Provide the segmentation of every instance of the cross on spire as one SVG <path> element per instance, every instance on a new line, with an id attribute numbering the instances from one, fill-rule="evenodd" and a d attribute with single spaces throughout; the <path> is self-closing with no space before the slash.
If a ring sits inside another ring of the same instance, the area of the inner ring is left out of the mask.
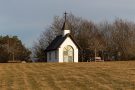
<path id="1" fill-rule="evenodd" d="M 65 22 L 67 18 L 67 16 L 68 12 L 67 14 L 66 10 L 64 14 L 65 14 Z"/>

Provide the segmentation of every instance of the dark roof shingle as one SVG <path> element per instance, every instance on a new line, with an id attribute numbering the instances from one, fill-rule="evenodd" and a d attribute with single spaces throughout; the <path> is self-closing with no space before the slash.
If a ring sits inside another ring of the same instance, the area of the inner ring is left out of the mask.
<path id="1" fill-rule="evenodd" d="M 80 47 L 70 34 L 65 35 L 64 37 L 61 35 L 56 37 L 46 49 L 45 51 L 50 51 L 58 49 L 60 46 L 64 41 L 67 37 L 70 37 L 75 44 L 78 48 L 78 49 L 82 49 Z"/>

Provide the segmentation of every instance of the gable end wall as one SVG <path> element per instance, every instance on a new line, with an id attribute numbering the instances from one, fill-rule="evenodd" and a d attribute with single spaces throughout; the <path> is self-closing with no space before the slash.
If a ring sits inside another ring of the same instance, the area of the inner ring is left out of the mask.
<path id="1" fill-rule="evenodd" d="M 78 49 L 76 45 L 74 43 L 70 37 L 67 37 L 63 43 L 61 45 L 59 49 L 59 62 L 63 62 L 63 48 L 67 46 L 68 45 L 72 46 L 74 50 L 74 62 L 78 62 Z"/>

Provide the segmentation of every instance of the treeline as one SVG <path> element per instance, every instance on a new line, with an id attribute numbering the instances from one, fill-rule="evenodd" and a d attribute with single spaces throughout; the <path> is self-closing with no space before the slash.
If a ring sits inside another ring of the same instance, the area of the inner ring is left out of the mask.
<path id="1" fill-rule="evenodd" d="M 85 61 L 89 60 L 93 57 L 95 56 L 95 52 L 97 57 L 98 56 L 99 56 L 106 60 L 135 60 L 135 23 L 133 22 L 131 22 L 117 18 L 112 22 L 104 21 L 100 23 L 94 23 L 94 22 L 83 19 L 81 17 L 77 17 L 72 14 L 68 14 L 68 20 L 69 28 L 71 31 L 71 33 L 75 39 L 79 44 L 82 48 L 82 50 L 80 50 L 80 56 L 79 60 L 81 61 Z M 64 18 L 62 17 L 56 16 L 53 22 L 41 35 L 38 42 L 34 45 L 33 49 L 35 57 L 37 57 L 43 60 L 44 59 L 46 58 L 44 51 L 45 49 L 56 36 L 62 33 L 61 30 L 64 20 Z"/>
<path id="2" fill-rule="evenodd" d="M 10 36 L 12 37 L 8 36 L 0 36 L 0 62 L 4 62 L 3 63 L 10 61 L 14 62 L 19 61 L 24 61 L 22 60 L 28 61 L 30 57 L 31 52 L 28 50 L 30 49 L 28 49 L 22 44 L 21 40 L 19 40 L 17 36 Z"/>

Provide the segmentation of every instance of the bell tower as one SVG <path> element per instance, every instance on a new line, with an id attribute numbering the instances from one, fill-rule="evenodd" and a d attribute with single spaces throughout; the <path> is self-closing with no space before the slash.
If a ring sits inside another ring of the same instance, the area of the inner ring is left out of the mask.
<path id="1" fill-rule="evenodd" d="M 68 34 L 70 33 L 70 31 L 68 27 L 67 17 L 67 13 L 65 11 L 64 15 L 65 14 L 64 18 L 65 16 L 65 20 L 62 28 L 63 36 L 63 37 Z"/>

